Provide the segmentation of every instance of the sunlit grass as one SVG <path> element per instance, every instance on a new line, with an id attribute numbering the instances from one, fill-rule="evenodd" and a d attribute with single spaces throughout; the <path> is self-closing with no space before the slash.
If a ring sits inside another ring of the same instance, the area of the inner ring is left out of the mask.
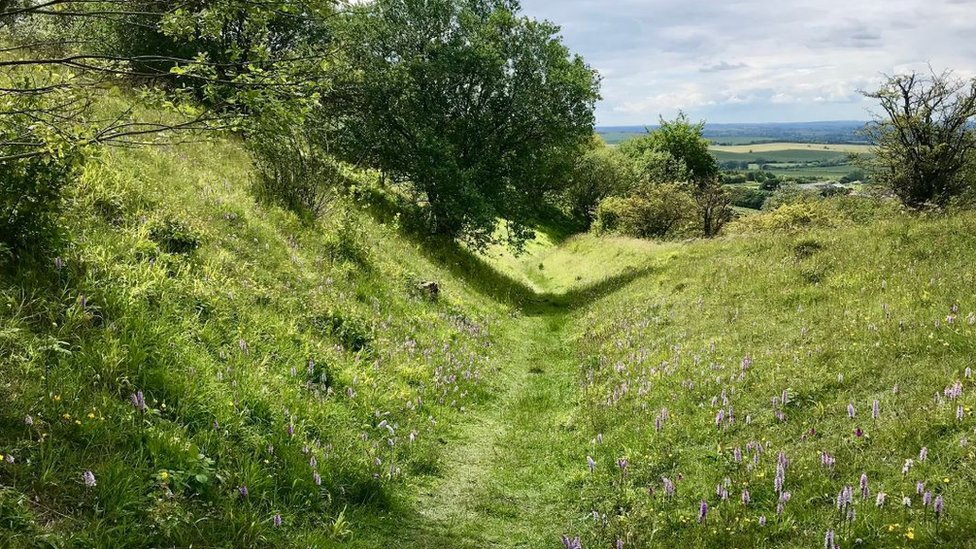
<path id="1" fill-rule="evenodd" d="M 895 215 L 860 227 L 731 238 L 685 246 L 666 266 L 589 308 L 578 333 L 581 401 L 577 421 L 588 426 L 578 439 L 579 513 L 595 513 L 584 533 L 585 546 L 604 546 L 623 539 L 625 546 L 819 547 L 831 529 L 841 546 L 969 546 L 976 517 L 972 510 L 974 405 L 971 345 L 976 335 L 976 276 L 968 259 L 976 251 L 975 218 L 970 215 L 928 219 Z M 789 461 L 782 489 L 775 482 L 779 454 Z M 853 488 L 854 502 L 838 510 L 837 497 L 847 485 Z M 941 494 L 945 508 L 937 514 L 933 501 Z M 822 452 L 836 460 L 830 467 L 822 465 Z M 867 481 L 868 497 L 861 497 L 861 474 Z M 595 472 L 587 473 L 587 455 L 595 459 Z M 700 502 L 708 503 L 708 515 L 700 521 Z M 888 495 L 879 507 L 878 493 Z"/>

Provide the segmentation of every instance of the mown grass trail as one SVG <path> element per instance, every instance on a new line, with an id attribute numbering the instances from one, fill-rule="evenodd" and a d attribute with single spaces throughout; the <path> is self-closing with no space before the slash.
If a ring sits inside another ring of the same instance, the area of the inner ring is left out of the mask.
<path id="1" fill-rule="evenodd" d="M 574 359 L 563 339 L 568 315 L 555 309 L 550 314 L 521 317 L 504 337 L 506 350 L 500 378 L 501 392 L 492 404 L 472 417 L 447 453 L 444 465 L 445 476 L 424 490 L 418 499 L 422 528 L 415 540 L 415 547 L 550 547 L 571 520 L 564 495 L 566 472 L 571 466 L 568 451 L 568 421 L 575 401 Z"/>
<path id="2" fill-rule="evenodd" d="M 559 536 L 572 527 L 574 497 L 566 497 L 571 470 L 572 412 L 576 402 L 575 359 L 567 340 L 570 314 L 556 305 L 541 312 L 514 318 L 500 336 L 496 392 L 491 400 L 470 411 L 467 420 L 457 426 L 454 436 L 447 440 L 439 474 L 417 488 L 408 511 L 387 523 L 382 531 L 358 540 L 362 547 L 375 547 L 388 542 L 397 547 L 425 549 L 458 549 L 492 547 L 527 548 L 556 546 Z"/>
<path id="3" fill-rule="evenodd" d="M 457 426 L 451 439 L 447 440 L 439 474 L 416 488 L 407 510 L 389 521 L 377 535 L 359 539 L 363 547 L 376 547 L 386 543 L 417 549 L 516 548 L 557 547 L 561 535 L 577 531 L 584 517 L 577 516 L 578 489 L 572 488 L 584 473 L 585 463 L 579 462 L 574 417 L 578 399 L 578 359 L 572 339 L 574 318 L 580 309 L 648 271 L 650 246 L 633 244 L 609 252 L 592 239 L 575 239 L 559 246 L 549 245 L 520 258 L 495 257 L 491 260 L 517 284 L 524 284 L 523 295 L 532 295 L 496 336 L 498 353 L 493 397 L 468 411 L 467 420 Z"/>

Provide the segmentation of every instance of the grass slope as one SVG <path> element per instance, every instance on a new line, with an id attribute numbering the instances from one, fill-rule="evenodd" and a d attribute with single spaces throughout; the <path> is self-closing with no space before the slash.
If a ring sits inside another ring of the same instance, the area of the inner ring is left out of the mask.
<path id="1" fill-rule="evenodd" d="M 236 144 L 222 142 L 171 149 L 116 151 L 89 165 L 81 182 L 72 190 L 64 222 L 72 239 L 57 262 L 9 267 L 0 281 L 0 452 L 0 546 L 174 547 L 329 546 L 348 539 L 377 516 L 395 513 L 407 480 L 439 472 L 440 438 L 467 407 L 490 395 L 494 367 L 491 331 L 506 310 L 425 257 L 423 250 L 350 207 L 336 206 L 323 224 L 308 226 L 281 210 L 256 205 L 248 193 L 249 161 Z M 443 295 L 435 302 L 415 290 L 423 280 L 439 281 Z M 95 485 L 84 482 L 90 470 Z"/>
<path id="2" fill-rule="evenodd" d="M 247 191 L 248 159 L 233 142 L 161 150 L 118 151 L 91 165 L 71 195 L 65 222 L 72 240 L 57 264 L 8 266 L 0 283 L 0 455 L 0 546 L 143 547 L 558 547 L 560 535 L 581 536 L 585 546 L 817 547 L 832 528 L 842 546 L 969 546 L 976 516 L 970 509 L 974 487 L 971 351 L 976 334 L 973 216 L 915 218 L 840 201 L 835 210 L 751 216 L 743 234 L 708 242 L 657 244 L 620 238 L 541 236 L 520 257 L 499 249 L 482 258 L 454 245 L 419 243 L 372 219 L 356 202 L 338 201 L 324 222 L 311 226 L 276 208 L 255 204 Z M 432 301 L 416 290 L 419 281 L 439 281 L 443 295 Z M 854 501 L 837 509 L 837 496 L 849 485 Z M 938 518 L 932 507 L 940 495 L 944 506 Z M 710 512 L 698 522 L 702 500 Z"/>
<path id="3" fill-rule="evenodd" d="M 659 268 L 583 312 L 576 339 L 581 364 L 578 418 L 583 431 L 576 442 L 580 513 L 595 513 L 584 534 L 585 546 L 606 546 L 620 539 L 626 546 L 797 547 L 822 546 L 829 530 L 842 547 L 973 546 L 974 437 L 973 343 L 976 339 L 976 277 L 969 259 L 976 249 L 973 215 L 926 219 L 895 215 L 863 226 L 737 237 L 688 245 L 670 255 Z M 595 473 L 587 473 L 587 455 L 595 460 Z M 943 500 L 941 514 L 934 510 L 936 498 Z M 702 501 L 708 506 L 707 516 L 699 517 Z M 854 495 L 842 498 L 846 486 Z"/>

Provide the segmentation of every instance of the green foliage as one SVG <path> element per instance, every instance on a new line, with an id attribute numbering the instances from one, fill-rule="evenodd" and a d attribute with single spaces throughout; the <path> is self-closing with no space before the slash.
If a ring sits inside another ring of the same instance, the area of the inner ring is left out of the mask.
<path id="1" fill-rule="evenodd" d="M 714 157 L 709 150 L 709 142 L 702 137 L 704 122 L 692 124 L 684 113 L 680 113 L 674 121 L 661 120 L 658 128 L 644 136 L 630 140 L 620 146 L 620 151 L 642 166 L 649 166 L 650 173 L 656 175 L 646 179 L 651 182 L 662 181 L 674 182 L 689 181 L 697 183 L 714 180 L 720 173 Z M 649 168 L 638 168 L 645 173 Z"/>
<path id="2" fill-rule="evenodd" d="M 201 235 L 195 231 L 187 220 L 172 216 L 167 216 L 154 219 L 148 223 L 148 233 L 149 239 L 156 243 L 163 252 L 174 254 L 189 254 L 198 248 L 201 243 Z"/>
<path id="3" fill-rule="evenodd" d="M 733 187 L 728 189 L 731 199 L 731 204 L 734 206 L 759 210 L 770 196 L 772 194 L 765 190 L 757 189 Z"/>
<path id="4" fill-rule="evenodd" d="M 371 329 L 365 321 L 358 318 L 345 316 L 336 312 L 329 312 L 315 317 L 310 321 L 316 329 L 327 333 L 333 337 L 346 349 L 353 352 L 358 352 L 367 350 L 373 339 Z"/>
<path id="5" fill-rule="evenodd" d="M 327 48 L 332 33 L 324 18 L 334 14 L 336 2 L 329 0 L 275 0 L 259 3 L 242 0 L 209 0 L 192 4 L 176 4 L 163 0 L 134 0 L 126 2 L 125 9 L 117 16 L 80 18 L 80 23 L 70 31 L 72 36 L 92 39 L 93 52 L 130 60 L 129 71 L 169 81 L 169 85 L 187 89 L 209 101 L 233 100 L 241 90 L 238 86 L 255 77 L 265 80 L 272 74 L 282 83 L 284 75 L 297 76 L 293 70 L 298 56 L 312 54 L 314 48 Z M 107 6 L 86 6 L 77 1 L 79 13 L 106 11 Z M 205 82 L 198 80 L 203 75 L 216 77 Z M 253 97 L 254 89 L 246 93 Z"/>
<path id="6" fill-rule="evenodd" d="M 325 251 L 332 260 L 338 262 L 349 262 L 362 269 L 369 269 L 372 261 L 372 251 L 369 245 L 369 237 L 360 221 L 354 214 L 352 210 L 352 205 L 340 202 L 329 223 L 326 227 L 326 239 L 324 243 Z"/>
<path id="7" fill-rule="evenodd" d="M 327 126 L 320 119 L 299 114 L 289 116 L 285 108 L 274 109 L 274 117 L 265 115 L 257 125 L 257 129 L 248 137 L 247 143 L 254 159 L 257 175 L 254 185 L 255 194 L 260 200 L 280 205 L 313 220 L 324 214 L 330 199 L 346 185 L 346 179 L 343 167 L 337 159 L 330 154 L 330 137 Z"/>
<path id="8" fill-rule="evenodd" d="M 662 118 L 659 128 L 640 138 L 633 139 L 621 145 L 620 150 L 633 161 L 641 183 L 634 192 L 641 194 L 648 192 L 647 187 L 662 183 L 686 183 L 689 187 L 689 191 L 694 200 L 694 211 L 699 221 L 700 233 L 706 237 L 716 236 L 732 215 L 728 196 L 719 180 L 719 166 L 709 150 L 709 143 L 702 135 L 705 123 L 691 124 L 685 114 L 681 113 L 674 121 L 667 121 Z"/>
<path id="9" fill-rule="evenodd" d="M 628 235 L 639 238 L 668 238 L 682 234 L 691 220 L 695 209 L 695 204 L 691 196 L 683 185 L 671 183 L 663 183 L 647 187 L 644 191 L 624 197 L 609 197 L 600 202 L 596 212 L 595 229 L 599 232 Z"/>
<path id="10" fill-rule="evenodd" d="M 581 154 L 578 159 L 570 181 L 564 193 L 573 214 L 577 218 L 585 221 L 588 225 L 596 215 L 595 210 L 600 201 L 608 196 L 623 194 L 634 186 L 634 176 L 631 163 L 628 158 L 615 149 L 608 147 L 600 143 Z"/>
<path id="11" fill-rule="evenodd" d="M 770 197 L 762 214 L 741 217 L 728 227 L 729 233 L 765 233 L 792 232 L 816 228 L 833 228 L 868 224 L 875 221 L 894 217 L 896 209 L 890 201 L 881 201 L 873 198 L 839 195 L 824 199 L 816 195 L 805 195 L 781 203 L 775 207 L 769 207 Z"/>
<path id="12" fill-rule="evenodd" d="M 0 161 L 0 244 L 15 253 L 31 250 L 37 251 L 53 244 L 59 233 L 57 219 L 62 207 L 61 192 L 65 185 L 69 184 L 77 172 L 77 167 L 71 158 L 42 157 Z"/>
<path id="13" fill-rule="evenodd" d="M 0 158 L 53 154 L 64 148 L 107 143 L 146 144 L 170 140 L 191 130 L 237 130 L 250 125 L 251 117 L 286 104 L 291 108 L 315 105 L 330 81 L 328 61 L 334 54 L 329 21 L 335 17 L 336 3 L 331 0 L 273 0 L 265 2 L 242 0 L 210 0 L 186 3 L 151 0 L 103 2 L 62 0 L 44 3 L 27 3 L 0 24 L 0 41 L 12 45 L 0 60 L 0 86 L 5 90 L 0 98 Z M 112 113 L 99 112 L 110 99 L 126 105 Z M 8 125 L 30 126 L 31 132 L 10 132 L 16 139 L 6 139 Z M 120 86 L 129 93 L 118 94 Z"/>
<path id="14" fill-rule="evenodd" d="M 949 72 L 927 76 L 915 73 L 890 77 L 878 91 L 864 94 L 879 101 L 884 114 L 867 131 L 877 145 L 877 154 L 866 163 L 873 168 L 872 176 L 878 182 L 891 188 L 905 204 L 916 209 L 931 205 L 943 207 L 974 184 L 967 176 L 976 162 L 976 131 L 972 128 L 976 115 L 976 79 L 965 81 L 953 78 Z"/>
<path id="15" fill-rule="evenodd" d="M 816 201 L 821 197 L 819 192 L 815 190 L 802 187 L 796 184 L 788 184 L 780 187 L 770 195 L 763 205 L 763 210 L 774 210 L 783 205 Z"/>
<path id="16" fill-rule="evenodd" d="M 506 219 L 512 227 L 507 237 L 517 244 L 529 235 L 523 224 L 562 185 L 580 145 L 592 137 L 597 81 L 595 73 L 561 43 L 555 26 L 519 16 L 517 3 L 510 0 L 379 0 L 357 10 L 344 29 L 349 47 L 346 54 L 355 78 L 344 97 L 348 104 L 347 145 L 349 157 L 378 169 L 424 204 L 429 230 L 441 235 L 461 238 L 479 249 L 494 239 L 497 218 Z"/>
<path id="17" fill-rule="evenodd" d="M 844 184 L 858 182 L 862 182 L 867 181 L 868 177 L 865 171 L 861 169 L 856 169 L 851 171 L 847 174 L 839 179 L 839 182 Z"/>

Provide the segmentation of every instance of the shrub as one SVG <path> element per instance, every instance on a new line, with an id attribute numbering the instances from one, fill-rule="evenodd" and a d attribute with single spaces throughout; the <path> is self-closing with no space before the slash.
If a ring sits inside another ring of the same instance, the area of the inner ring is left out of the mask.
<path id="1" fill-rule="evenodd" d="M 43 248 L 54 241 L 57 235 L 57 219 L 62 207 L 61 193 L 64 187 L 76 174 L 76 162 L 71 159 L 59 159 L 47 156 L 0 162 L 0 244 L 15 254 L 23 250 Z"/>
<path id="2" fill-rule="evenodd" d="M 361 319 L 331 311 L 311 318 L 311 325 L 317 330 L 328 334 L 335 338 L 345 349 L 355 352 L 366 350 L 370 348 L 373 339 L 371 330 L 367 322 Z"/>
<path id="3" fill-rule="evenodd" d="M 626 192 L 631 187 L 633 176 L 629 159 L 616 150 L 599 143 L 598 147 L 583 153 L 577 161 L 571 180 L 565 192 L 565 196 L 574 216 L 588 225 L 593 221 L 595 210 L 600 201 L 610 195 Z"/>
<path id="4" fill-rule="evenodd" d="M 841 185 L 832 184 L 828 184 L 820 187 L 820 195 L 826 198 L 836 196 L 841 196 L 845 195 L 850 194 L 851 190 L 848 188 Z"/>
<path id="5" fill-rule="evenodd" d="M 602 201 L 597 209 L 596 229 L 600 232 L 617 233 L 640 238 L 661 238 L 672 237 L 684 230 L 693 217 L 696 207 L 694 200 L 683 186 L 678 184 L 659 184 L 650 186 L 638 193 L 627 197 L 611 197 Z"/>
<path id="6" fill-rule="evenodd" d="M 789 232 L 812 228 L 827 228 L 853 224 L 857 225 L 866 224 L 880 219 L 889 218 L 898 212 L 898 203 L 890 200 L 881 200 L 869 197 L 853 196 L 837 196 L 832 198 L 792 202 L 764 212 L 758 215 L 743 216 L 730 225 L 730 231 L 739 233 L 774 232 Z"/>
<path id="7" fill-rule="evenodd" d="M 764 203 L 762 209 L 765 211 L 772 211 L 784 205 L 799 203 L 804 203 L 813 202 L 821 199 L 820 193 L 812 190 L 807 190 L 795 184 L 788 184 L 782 186 L 770 195 Z"/>
<path id="8" fill-rule="evenodd" d="M 293 126 L 285 123 L 266 124 L 249 139 L 249 147 L 253 156 L 257 173 L 254 189 L 258 200 L 279 205 L 314 220 L 322 215 L 335 189 L 345 182 L 345 178 L 341 164 L 328 153 L 325 131 L 314 122 L 306 121 Z"/>
<path id="9" fill-rule="evenodd" d="M 789 232 L 805 228 L 822 227 L 832 226 L 835 220 L 826 209 L 815 203 L 805 202 L 798 202 L 783 205 L 773 210 L 758 215 L 744 216 L 733 222 L 730 228 L 732 232 L 758 233 L 781 232 Z"/>
<path id="10" fill-rule="evenodd" d="M 326 253 L 333 261 L 353 263 L 363 268 L 368 268 L 371 262 L 370 251 L 368 244 L 368 236 L 362 226 L 351 211 L 351 205 L 338 210 L 338 214 L 326 230 L 328 234 L 325 240 Z"/>
<path id="11" fill-rule="evenodd" d="M 728 189 L 731 196 L 731 202 L 734 206 L 753 209 L 760 210 L 767 199 L 768 199 L 771 193 L 761 190 L 745 188 L 738 188 L 734 187 Z"/>

